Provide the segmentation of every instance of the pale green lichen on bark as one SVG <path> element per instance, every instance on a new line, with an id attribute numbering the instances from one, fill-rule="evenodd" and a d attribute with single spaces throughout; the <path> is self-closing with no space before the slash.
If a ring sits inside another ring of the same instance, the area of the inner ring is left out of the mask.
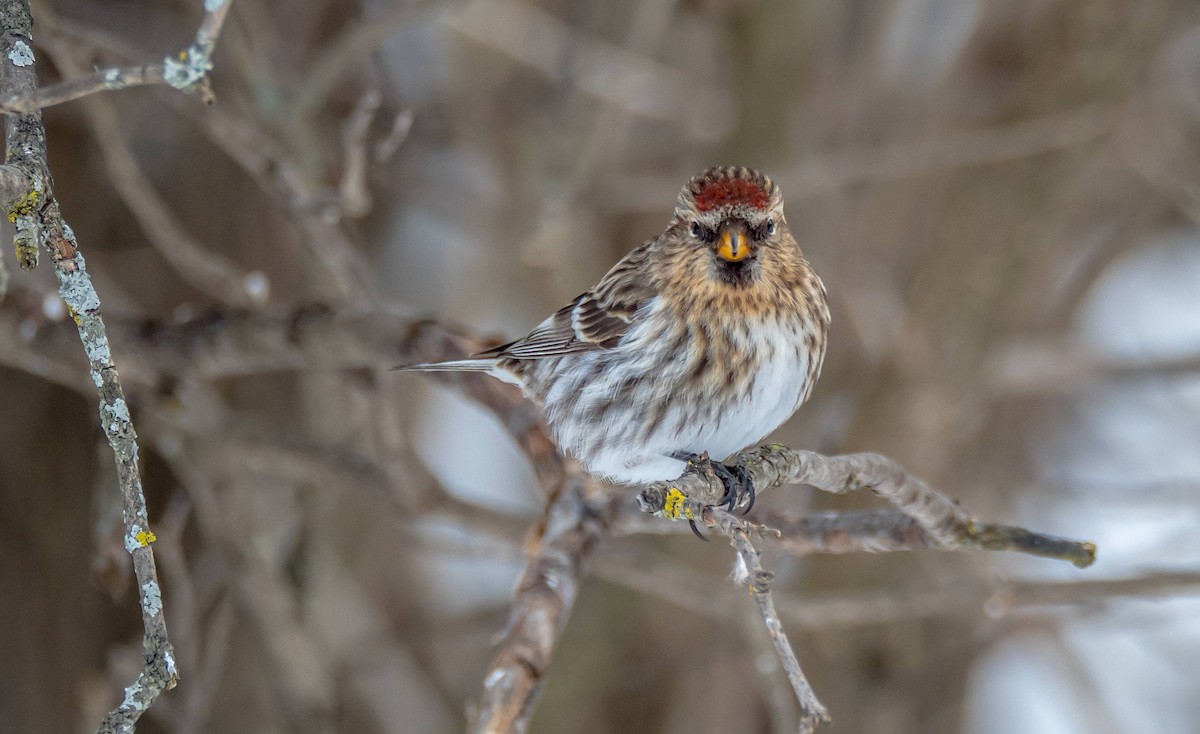
<path id="1" fill-rule="evenodd" d="M 15 221 L 14 246 L 15 256 L 19 267 L 26 272 L 32 271 L 39 263 L 38 235 L 38 226 L 33 216 L 22 216 Z"/>
<path id="2" fill-rule="evenodd" d="M 162 602 L 161 591 L 156 581 L 148 581 L 140 587 L 142 589 L 146 612 L 152 615 L 157 615 L 162 609 Z"/>
<path id="3" fill-rule="evenodd" d="M 136 447 L 135 442 L 137 437 L 133 427 L 127 403 L 122 398 L 117 398 L 111 402 L 102 402 L 100 409 L 101 425 L 114 451 L 121 460 L 132 460 L 136 458 Z"/>
<path id="4" fill-rule="evenodd" d="M 31 183 L 29 189 L 18 197 L 8 208 L 7 215 L 10 222 L 14 224 L 14 251 L 19 267 L 26 272 L 33 270 L 39 262 L 39 233 L 41 229 L 37 216 L 38 209 L 45 198 L 43 189 L 37 177 L 30 177 Z"/>
<path id="5" fill-rule="evenodd" d="M 169 56 L 163 60 L 163 77 L 167 84 L 182 91 L 190 91 L 203 81 L 213 67 L 210 56 L 213 49 L 204 49 L 194 45 L 179 53 L 177 59 Z"/>
<path id="6" fill-rule="evenodd" d="M 86 273 L 86 265 L 82 255 L 76 254 L 73 260 L 74 267 L 69 269 L 60 268 L 59 283 L 59 292 L 67 306 L 80 315 L 86 314 L 93 315 L 99 310 L 101 304 L 97 293 L 89 277 Z"/>
<path id="7" fill-rule="evenodd" d="M 8 55 L 9 60 L 15 65 L 19 67 L 31 66 L 34 62 L 34 58 L 32 50 L 26 42 L 17 39 Z"/>

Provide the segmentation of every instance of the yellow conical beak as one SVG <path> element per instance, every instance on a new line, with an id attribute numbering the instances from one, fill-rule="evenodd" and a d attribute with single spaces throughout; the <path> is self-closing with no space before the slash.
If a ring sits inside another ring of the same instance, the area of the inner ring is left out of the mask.
<path id="1" fill-rule="evenodd" d="M 738 227 L 729 227 L 721 229 L 717 254 L 721 259 L 731 262 L 738 262 L 749 256 L 751 248 L 747 233 Z"/>

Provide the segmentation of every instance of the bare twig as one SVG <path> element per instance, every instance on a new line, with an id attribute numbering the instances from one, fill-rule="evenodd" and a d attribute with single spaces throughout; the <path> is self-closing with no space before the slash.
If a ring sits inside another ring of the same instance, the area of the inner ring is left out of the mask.
<path id="1" fill-rule="evenodd" d="M 367 184 L 367 137 L 382 100 L 381 94 L 376 90 L 371 90 L 361 96 L 352 113 L 344 124 L 342 133 L 344 153 L 343 173 L 339 189 L 339 205 L 340 215 L 358 219 L 370 211 L 372 201 Z"/>
<path id="2" fill-rule="evenodd" d="M 207 97 L 206 78 L 212 67 L 211 57 L 232 0 L 204 0 L 206 12 L 192 45 L 175 56 L 168 56 L 159 63 L 106 69 L 73 78 L 48 87 L 35 89 L 25 92 L 9 92 L 0 98 L 0 113 L 10 115 L 31 113 L 44 108 L 80 98 L 98 92 L 124 89 L 139 86 L 165 84 L 186 92 L 198 92 Z"/>
<path id="3" fill-rule="evenodd" d="M 17 249 L 24 268 L 34 267 L 38 245 L 50 252 L 60 294 L 72 314 L 89 361 L 92 378 L 99 392 L 101 426 L 114 452 L 119 486 L 122 494 L 126 532 L 125 546 L 132 556 L 143 620 L 143 671 L 125 691 L 124 701 L 103 720 L 99 732 L 132 732 L 136 721 L 163 691 L 172 688 L 179 679 L 174 656 L 168 637 L 151 543 L 156 539 L 149 527 L 138 465 L 138 442 L 99 311 L 100 301 L 84 266 L 73 232 L 63 219 L 52 193 L 44 130 L 40 113 L 9 116 L 6 126 L 7 155 L 4 168 L 24 174 L 29 185 L 24 193 L 3 203 L 17 227 Z M 32 21 L 28 0 L 6 0 L 0 4 L 0 55 L 0 92 L 24 97 L 38 89 L 32 46 Z"/>
<path id="4" fill-rule="evenodd" d="M 206 472 L 188 455 L 181 453 L 172 458 L 172 468 L 186 486 L 193 504 L 200 529 L 220 551 L 220 561 L 231 568 L 227 576 L 235 581 L 231 587 L 234 601 L 245 616 L 256 626 L 257 638 L 277 675 L 277 691 L 286 716 L 290 718 L 293 730 L 308 732 L 331 731 L 334 707 L 334 687 L 329 662 L 305 630 L 296 599 L 283 579 L 251 544 L 249 534 L 236 527 L 236 520 L 245 520 L 245 514 L 222 504 Z"/>
<path id="5" fill-rule="evenodd" d="M 432 3 L 420 3 L 410 2 L 394 4 L 376 14 L 346 28 L 330 43 L 327 50 L 304 73 L 305 84 L 298 92 L 289 117 L 298 123 L 310 117 L 325 104 L 336 84 L 357 64 L 376 50 L 389 36 L 402 28 L 422 11 L 427 9 Z"/>
<path id="6" fill-rule="evenodd" d="M 162 62 L 148 65 L 113 68 L 97 71 L 70 79 L 39 90 L 35 93 L 27 96 L 9 95 L 0 99 L 0 112 L 7 114 L 27 114 L 33 111 L 60 104 L 102 91 L 112 91 L 140 86 L 165 83 Z"/>
<path id="7" fill-rule="evenodd" d="M 864 489 L 871 489 L 913 520 L 927 538 L 920 538 L 918 547 L 932 546 L 949 550 L 966 547 L 994 550 L 1008 550 L 1069 561 L 1081 568 L 1094 563 L 1096 550 L 1094 544 L 1062 539 L 1014 527 L 980 522 L 968 514 L 956 503 L 933 490 L 887 457 L 870 453 L 828 456 L 772 444 L 739 453 L 735 460 L 749 471 L 759 493 L 787 484 L 807 484 L 825 491 L 839 494 Z M 652 484 L 638 495 L 638 505 L 641 510 L 675 519 L 702 519 L 704 507 L 714 505 L 725 490 L 718 478 L 693 467 L 677 480 Z"/>
<path id="8" fill-rule="evenodd" d="M 966 547 L 1015 551 L 1068 560 L 1082 567 L 1094 562 L 1095 548 L 1092 544 L 1058 539 L 1019 528 L 978 522 L 953 502 L 939 494 L 887 458 L 873 453 L 829 457 L 775 445 L 744 451 L 734 459 L 749 471 L 758 493 L 789 483 L 805 483 L 837 494 L 869 487 L 901 511 L 816 515 L 794 520 L 780 519 L 782 528 L 769 528 L 743 523 L 727 510 L 712 506 L 725 491 L 720 480 L 701 463 L 692 464 L 680 479 L 652 484 L 639 494 L 637 501 L 640 510 L 675 519 L 701 520 L 728 537 L 738 553 L 734 579 L 748 584 L 801 708 L 801 732 L 809 732 L 830 718 L 807 682 L 782 627 L 768 586 L 772 576 L 763 571 L 751 534 L 780 538 L 785 547 L 801 551 L 897 550 L 928 547 L 951 549 Z"/>
<path id="9" fill-rule="evenodd" d="M 501 2 L 471 2 L 449 19 L 449 26 L 462 35 L 538 72 L 556 82 L 574 84 L 584 93 L 608 105 L 624 109 L 638 118 L 658 120 L 680 127 L 689 137 L 715 139 L 727 129 L 731 119 L 727 113 L 732 103 L 729 92 L 705 77 L 684 72 L 662 64 L 652 58 L 580 33 L 547 11 L 531 3 L 505 0 Z"/>
<path id="10" fill-rule="evenodd" d="M 203 245 L 187 229 L 138 165 L 124 138 L 115 110 L 108 99 L 95 97 L 83 101 L 84 107 L 113 185 L 137 220 L 150 243 L 158 250 L 178 275 L 199 291 L 230 305 L 247 307 L 264 303 L 270 293 L 265 278 L 261 273 L 245 273 L 234 263 Z M 82 66 L 65 43 L 51 42 L 46 47 L 59 68 L 65 71 L 76 72 Z"/>
<path id="11" fill-rule="evenodd" d="M 799 516 L 777 513 L 765 513 L 759 519 L 776 532 L 764 534 L 766 539 L 793 554 L 910 551 L 925 549 L 952 550 L 957 547 L 942 544 L 924 530 L 917 520 L 901 511 L 887 510 L 856 512 L 811 513 Z M 1090 544 L 1067 541 L 1035 533 L 1016 527 L 972 521 L 971 538 L 964 540 L 963 544 L 990 550 L 1010 550 L 1069 560 L 1078 565 L 1092 559 L 1094 549 L 1089 550 Z"/>
<path id="12" fill-rule="evenodd" d="M 1139 576 L 1081 581 L 1034 581 L 1018 579 L 982 580 L 973 576 L 940 577 L 935 584 L 815 595 L 778 594 L 776 600 L 781 617 L 789 625 L 808 630 L 851 627 L 917 619 L 945 619 L 986 616 L 995 620 L 1056 607 L 1070 611 L 1080 607 L 1095 608 L 1119 601 L 1200 596 L 1200 572 L 1152 571 Z M 667 556 L 639 557 L 630 553 L 607 553 L 598 559 L 591 574 L 611 583 L 657 598 L 694 614 L 722 621 L 733 615 L 737 600 L 732 593 L 715 593 L 707 583 Z"/>
<path id="13" fill-rule="evenodd" d="M 395 116 L 388 134 L 376 143 L 373 152 L 373 159 L 375 163 L 380 164 L 385 163 L 391 159 L 399 149 L 410 133 L 414 119 L 414 112 L 410 109 L 403 109 Z"/>
<path id="14" fill-rule="evenodd" d="M 884 182 L 902 178 L 974 166 L 1004 162 L 1052 152 L 1100 140 L 1111 132 L 1116 118 L 1116 110 L 1094 105 L 1088 105 L 1075 110 L 1022 121 L 1010 125 L 974 130 L 947 132 L 932 138 L 808 155 L 803 165 L 779 173 L 775 178 L 793 201 L 863 181 Z M 658 201 L 662 191 L 672 191 L 690 172 L 679 171 L 649 175 L 626 174 L 611 192 L 612 199 L 625 210 L 642 210 Z"/>
<path id="15" fill-rule="evenodd" d="M 760 560 L 760 554 L 751 541 L 749 528 L 732 514 L 720 508 L 709 510 L 719 531 L 728 538 L 738 554 L 735 577 L 738 582 L 747 584 L 758 608 L 784 670 L 800 705 L 801 711 L 800 733 L 807 734 L 813 731 L 818 724 L 830 722 L 829 713 L 817 698 L 801 669 L 799 663 L 783 629 L 771 594 L 770 583 L 774 575 L 763 570 Z"/>

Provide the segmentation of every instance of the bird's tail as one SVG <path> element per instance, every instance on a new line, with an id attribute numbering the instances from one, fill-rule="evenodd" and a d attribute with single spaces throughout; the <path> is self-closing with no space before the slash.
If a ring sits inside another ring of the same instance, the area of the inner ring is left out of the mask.
<path id="1" fill-rule="evenodd" d="M 394 371 L 415 371 L 436 372 L 440 371 L 453 372 L 491 372 L 495 367 L 496 359 L 485 358 L 483 359 L 468 359 L 431 363 L 425 363 L 409 365 L 401 365 L 390 368 Z"/>

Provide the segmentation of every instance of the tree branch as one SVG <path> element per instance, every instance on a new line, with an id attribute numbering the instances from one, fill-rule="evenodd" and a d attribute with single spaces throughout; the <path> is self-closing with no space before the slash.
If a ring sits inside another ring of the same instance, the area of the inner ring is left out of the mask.
<path id="1" fill-rule="evenodd" d="M 639 510 L 671 519 L 700 520 L 728 537 L 739 555 L 733 576 L 737 582 L 748 584 L 801 708 L 800 732 L 807 733 L 830 717 L 811 689 L 782 628 L 768 585 L 773 576 L 762 569 L 759 550 L 751 542 L 751 534 L 777 538 L 784 548 L 805 552 L 845 552 L 855 550 L 904 550 L 930 547 L 949 550 L 967 547 L 1014 551 L 1071 561 L 1082 568 L 1095 560 L 1095 545 L 1051 537 L 1020 528 L 979 522 L 954 503 L 902 469 L 895 461 L 876 454 L 855 454 L 829 457 L 772 444 L 742 452 L 733 461 L 747 469 L 758 494 L 791 483 L 808 484 L 836 494 L 869 488 L 897 507 L 899 512 L 826 513 L 797 519 L 781 518 L 781 527 L 756 526 L 742 521 L 725 509 L 715 506 L 726 489 L 705 462 L 692 463 L 679 479 L 652 484 L 637 496 Z"/>
<path id="2" fill-rule="evenodd" d="M 870 520 L 866 527 L 856 528 L 878 543 L 881 537 L 891 537 L 887 550 L 929 547 L 950 550 L 965 548 L 1014 551 L 1069 561 L 1081 569 L 1095 562 L 1096 547 L 1091 543 L 1057 538 L 1021 528 L 982 522 L 969 515 L 957 503 L 938 493 L 887 457 L 869 453 L 828 456 L 771 444 L 739 453 L 735 460 L 749 471 L 758 494 L 786 484 L 807 484 L 836 495 L 868 488 L 888 501 L 914 522 L 921 534 L 913 534 L 908 522 L 892 515 L 885 524 L 876 526 L 881 516 L 850 516 L 857 520 Z M 710 523 L 711 515 L 707 511 L 725 491 L 718 477 L 693 466 L 678 480 L 656 483 L 643 490 L 636 499 L 640 510 L 672 519 L 697 519 Z M 871 549 L 866 539 L 857 549 Z M 816 527 L 818 537 L 829 529 Z"/>
<path id="3" fill-rule="evenodd" d="M 484 688 L 473 713 L 468 731 L 478 734 L 501 734 L 525 732 L 532 715 L 553 654 L 585 573 L 585 567 L 601 540 L 606 536 L 612 516 L 612 502 L 599 508 L 585 498 L 587 479 L 577 475 L 550 504 L 542 536 L 530 556 L 517 587 L 508 627 L 484 678 Z"/>
<path id="4" fill-rule="evenodd" d="M 211 101 L 206 85 L 207 77 L 212 68 L 211 57 L 232 0 L 204 0 L 206 12 L 192 45 L 175 56 L 167 56 L 160 63 L 104 69 L 70 79 L 48 87 L 6 93 L 0 97 L 0 113 L 7 115 L 26 115 L 47 107 L 74 100 L 97 92 L 117 90 L 140 86 L 164 84 L 186 92 L 200 91 L 207 101 Z M 28 55 L 32 64 L 32 50 Z"/>
<path id="5" fill-rule="evenodd" d="M 176 686 L 178 673 L 163 614 L 163 603 L 151 546 L 156 536 L 150 531 L 138 463 L 137 438 L 100 314 L 100 301 L 88 275 L 73 232 L 63 219 L 52 191 L 52 178 L 48 167 L 45 132 L 39 111 L 9 116 L 6 122 L 7 157 L 3 168 L 5 181 L 12 181 L 15 171 L 25 178 L 28 188 L 2 202 L 16 228 L 16 245 L 19 261 L 26 271 L 36 264 L 39 245 L 50 253 L 61 296 L 72 315 L 88 359 L 92 379 L 99 393 L 101 426 L 114 453 L 125 522 L 125 548 L 132 556 L 143 620 L 143 669 L 135 682 L 125 689 L 124 700 L 102 721 L 99 732 L 132 732 L 136 721 L 163 691 Z M 36 94 L 38 89 L 32 42 L 32 19 L 28 0 L 4 0 L 0 5 L 0 93 L 18 97 Z"/>

